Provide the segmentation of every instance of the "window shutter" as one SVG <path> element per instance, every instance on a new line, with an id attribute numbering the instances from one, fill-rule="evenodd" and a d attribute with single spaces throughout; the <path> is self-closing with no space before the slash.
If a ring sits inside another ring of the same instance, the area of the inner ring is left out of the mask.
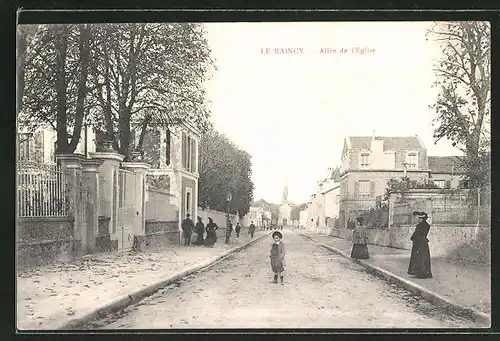
<path id="1" fill-rule="evenodd" d="M 375 197 L 375 183 L 374 181 L 370 181 L 370 194 L 372 198 Z"/>
<path id="2" fill-rule="evenodd" d="M 184 132 L 182 134 L 182 147 L 181 145 L 182 151 L 182 168 L 186 168 L 186 136 Z"/>
<path id="3" fill-rule="evenodd" d="M 167 129 L 166 134 L 166 161 L 165 161 L 167 166 L 170 165 L 171 150 L 170 149 L 171 134 L 169 129 Z"/>
<path id="4" fill-rule="evenodd" d="M 359 183 L 360 182 L 356 181 L 354 183 L 354 192 L 353 197 L 357 199 L 358 197 L 359 187 Z"/>
<path id="5" fill-rule="evenodd" d="M 451 187 L 451 181 L 450 180 L 446 180 L 445 184 L 445 188 L 448 189 L 452 188 Z"/>
<path id="6" fill-rule="evenodd" d="M 191 143 L 192 148 L 191 149 L 192 167 L 191 167 L 193 172 L 195 172 L 197 170 L 196 159 L 196 140 L 194 139 L 192 139 L 192 145 Z"/>

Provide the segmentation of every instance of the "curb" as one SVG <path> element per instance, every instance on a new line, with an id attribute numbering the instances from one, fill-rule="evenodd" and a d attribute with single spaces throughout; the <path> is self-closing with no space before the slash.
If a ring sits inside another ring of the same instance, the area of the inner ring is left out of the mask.
<path id="1" fill-rule="evenodd" d="M 146 287 L 140 289 L 129 294 L 124 295 L 113 301 L 91 311 L 86 313 L 82 313 L 81 315 L 61 324 L 52 329 L 59 330 L 74 330 L 78 327 L 91 321 L 124 307 L 137 302 L 146 297 L 151 295 L 160 289 L 191 274 L 209 268 L 230 255 L 243 249 L 253 244 L 271 233 L 270 232 L 259 236 L 246 243 L 226 251 L 219 255 L 205 262 L 193 266 L 164 280 L 151 284 Z"/>
<path id="2" fill-rule="evenodd" d="M 323 244 L 306 235 L 301 234 L 301 236 L 310 240 L 320 246 L 363 266 L 371 273 L 376 274 L 395 284 L 400 287 L 420 296 L 425 300 L 429 302 L 442 307 L 450 311 L 464 315 L 473 320 L 477 324 L 481 325 L 484 328 L 491 328 L 491 315 L 469 308 L 464 307 L 453 302 L 425 288 L 406 279 L 396 275 L 386 270 L 371 264 L 363 260 L 353 259 L 349 255 L 344 252 L 331 246 Z"/>

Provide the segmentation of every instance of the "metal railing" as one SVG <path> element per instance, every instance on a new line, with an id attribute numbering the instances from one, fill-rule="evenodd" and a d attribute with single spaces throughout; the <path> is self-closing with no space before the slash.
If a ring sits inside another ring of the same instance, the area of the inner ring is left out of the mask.
<path id="1" fill-rule="evenodd" d="M 57 165 L 53 164 L 39 164 L 23 162 L 17 164 L 17 217 L 41 217 L 68 216 L 69 208 L 68 191 L 66 187 L 66 179 L 67 175 L 64 169 Z"/>

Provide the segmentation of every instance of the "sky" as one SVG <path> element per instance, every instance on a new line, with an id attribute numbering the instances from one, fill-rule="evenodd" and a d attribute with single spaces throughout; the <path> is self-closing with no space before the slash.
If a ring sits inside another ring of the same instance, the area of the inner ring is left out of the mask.
<path id="1" fill-rule="evenodd" d="M 317 181 L 325 178 L 328 167 L 339 166 L 344 138 L 348 136 L 372 136 L 373 130 L 377 136 L 410 136 L 419 135 L 427 147 L 428 155 L 444 156 L 462 154 L 446 140 L 434 144 L 432 122 L 435 113 L 428 106 L 436 100 L 437 90 L 430 87 L 436 78 L 432 71 L 434 60 L 440 57 L 440 49 L 433 41 L 426 41 L 425 32 L 430 23 L 422 22 L 327 22 L 297 23 L 207 23 L 208 41 L 218 68 L 206 86 L 215 127 L 252 156 L 252 179 L 255 185 L 254 199 L 277 203 L 281 201 L 285 180 L 288 185 L 289 200 L 297 204 L 307 201 L 315 191 Z M 302 53 L 292 54 L 277 54 L 274 50 L 283 48 Z M 336 53 L 320 53 L 322 48 L 336 50 Z M 369 50 L 364 54 L 356 53 L 352 48 Z M 341 53 L 342 47 L 349 52 Z M 266 54 L 266 47 L 272 53 Z"/>

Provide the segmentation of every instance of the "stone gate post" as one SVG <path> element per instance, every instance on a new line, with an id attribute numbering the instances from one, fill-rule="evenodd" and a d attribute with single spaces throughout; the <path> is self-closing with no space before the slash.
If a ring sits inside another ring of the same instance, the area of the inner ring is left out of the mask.
<path id="1" fill-rule="evenodd" d="M 88 200 L 85 205 L 86 211 L 86 231 L 82 234 L 81 243 L 82 251 L 85 253 L 95 253 L 96 239 L 98 234 L 99 200 L 99 167 L 102 163 L 102 161 L 97 159 L 86 159 L 82 161 L 82 179 L 88 188 Z"/>

